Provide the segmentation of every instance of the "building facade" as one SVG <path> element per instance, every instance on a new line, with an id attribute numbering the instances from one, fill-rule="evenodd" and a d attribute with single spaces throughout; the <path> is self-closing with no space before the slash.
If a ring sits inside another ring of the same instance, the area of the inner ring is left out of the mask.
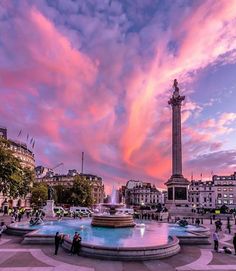
<path id="1" fill-rule="evenodd" d="M 10 144 L 10 148 L 12 152 L 15 157 L 19 158 L 22 167 L 27 168 L 34 170 L 35 166 L 35 159 L 33 151 L 29 149 L 29 148 L 26 143 L 15 140 L 9 139 L 7 136 L 7 128 L 3 127 L 0 127 L 0 136 L 1 136 L 8 140 Z M 3 202 L 5 205 L 7 201 L 8 207 L 12 208 L 13 207 L 29 207 L 30 205 L 30 194 L 29 194 L 24 198 L 22 198 L 12 199 L 5 196 L 0 192 L 0 207 L 2 207 Z"/>
<path id="2" fill-rule="evenodd" d="M 124 198 L 125 204 L 129 206 L 143 206 L 141 205 L 150 206 L 156 206 L 160 201 L 161 192 L 153 185 L 151 183 L 133 180 L 131 180 L 127 182 L 126 186 L 123 186 L 122 191 Z"/>
<path id="3" fill-rule="evenodd" d="M 203 181 L 199 180 L 197 181 L 192 180 L 190 183 L 189 188 L 189 201 L 193 209 L 199 209 L 206 208 L 210 209 L 215 208 L 215 197 L 214 182 L 212 181 Z"/>
<path id="4" fill-rule="evenodd" d="M 235 172 L 231 175 L 222 175 L 224 176 L 219 175 L 215 175 L 214 174 L 213 179 L 215 190 L 215 200 L 216 208 L 219 208 L 223 205 L 225 205 L 231 209 L 236 208 L 236 172 Z"/>
<path id="5" fill-rule="evenodd" d="M 69 170 L 67 174 L 63 175 L 64 174 L 55 174 L 50 170 L 46 171 L 44 176 L 41 175 L 36 178 L 37 183 L 38 182 L 43 182 L 50 186 L 54 186 L 61 185 L 65 187 L 68 187 L 73 185 L 75 179 L 76 178 L 74 177 L 79 175 L 83 177 L 85 181 L 87 181 L 91 183 L 92 191 L 93 204 L 96 204 L 103 203 L 105 195 L 104 189 L 104 185 L 101 177 L 95 175 L 89 174 L 84 174 L 80 173 L 80 174 L 75 170 Z M 42 167 L 40 166 L 39 165 L 38 169 Z"/>

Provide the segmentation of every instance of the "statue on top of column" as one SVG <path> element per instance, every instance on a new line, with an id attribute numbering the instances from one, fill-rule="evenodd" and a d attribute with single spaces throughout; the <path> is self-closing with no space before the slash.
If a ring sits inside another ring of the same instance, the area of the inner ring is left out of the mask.
<path id="1" fill-rule="evenodd" d="M 177 79 L 174 79 L 174 85 L 173 83 L 174 90 L 174 94 L 173 92 L 174 97 L 178 97 L 179 95 L 179 90 L 178 83 Z"/>
<path id="2" fill-rule="evenodd" d="M 168 103 L 172 105 L 172 106 L 181 105 L 181 103 L 185 98 L 185 96 L 180 96 L 179 90 L 178 83 L 177 79 L 174 79 L 173 88 L 174 88 L 173 95 L 168 102 Z"/>

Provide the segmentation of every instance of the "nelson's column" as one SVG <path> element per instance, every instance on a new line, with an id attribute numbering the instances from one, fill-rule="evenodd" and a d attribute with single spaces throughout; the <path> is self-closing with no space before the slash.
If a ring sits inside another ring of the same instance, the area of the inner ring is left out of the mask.
<path id="1" fill-rule="evenodd" d="M 170 213 L 185 213 L 189 211 L 188 190 L 189 181 L 183 176 L 182 171 L 182 154 L 181 131 L 181 106 L 182 102 L 186 97 L 179 94 L 179 89 L 177 80 L 175 78 L 173 87 L 174 89 L 172 96 L 168 102 L 172 107 L 172 175 L 169 180 L 165 183 L 167 186 L 168 191 L 168 195 L 166 205 Z"/>

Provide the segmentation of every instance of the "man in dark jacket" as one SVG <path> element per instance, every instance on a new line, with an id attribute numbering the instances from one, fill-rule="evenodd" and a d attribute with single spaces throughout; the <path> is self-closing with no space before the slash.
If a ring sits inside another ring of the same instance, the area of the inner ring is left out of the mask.
<path id="1" fill-rule="evenodd" d="M 58 250 L 61 240 L 61 235 L 60 237 L 59 232 L 56 232 L 55 239 L 55 255 L 57 255 Z"/>
<path id="2" fill-rule="evenodd" d="M 76 254 L 76 243 L 77 245 L 76 241 L 77 243 L 78 234 L 76 231 L 73 237 L 72 243 L 71 250 L 70 249 L 71 254 Z"/>
<path id="3" fill-rule="evenodd" d="M 234 251 L 235 249 L 235 256 L 236 254 L 236 234 L 235 232 L 233 239 Z"/>

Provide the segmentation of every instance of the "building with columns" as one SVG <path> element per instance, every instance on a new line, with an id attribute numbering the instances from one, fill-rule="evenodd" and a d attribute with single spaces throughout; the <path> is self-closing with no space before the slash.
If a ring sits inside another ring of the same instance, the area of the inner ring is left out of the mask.
<path id="1" fill-rule="evenodd" d="M 38 166 L 38 172 L 44 172 L 46 173 L 44 175 L 40 175 L 36 178 L 36 182 L 41 182 L 45 183 L 50 186 L 54 186 L 61 185 L 65 187 L 72 186 L 74 182 L 75 176 L 79 175 L 83 177 L 85 181 L 87 181 L 91 183 L 92 189 L 92 193 L 93 203 L 96 204 L 103 203 L 104 201 L 105 194 L 104 189 L 104 185 L 101 177 L 91 174 L 78 173 L 78 171 L 74 169 L 72 170 L 68 170 L 68 174 L 56 174 L 50 170 L 46 171 L 42 170 L 40 171 L 39 169 L 43 168 L 42 166 Z"/>
<path id="2" fill-rule="evenodd" d="M 174 90 L 172 96 L 168 102 L 172 108 L 172 174 L 169 180 L 165 183 L 167 187 L 168 195 L 167 199 L 166 206 L 169 210 L 170 214 L 171 213 L 185 212 L 185 209 L 189 207 L 188 195 L 188 191 L 189 181 L 183 176 L 182 171 L 182 153 L 181 130 L 181 108 L 182 102 L 185 98 L 185 96 L 180 96 L 179 89 L 177 80 L 175 78 L 173 86 Z"/>

